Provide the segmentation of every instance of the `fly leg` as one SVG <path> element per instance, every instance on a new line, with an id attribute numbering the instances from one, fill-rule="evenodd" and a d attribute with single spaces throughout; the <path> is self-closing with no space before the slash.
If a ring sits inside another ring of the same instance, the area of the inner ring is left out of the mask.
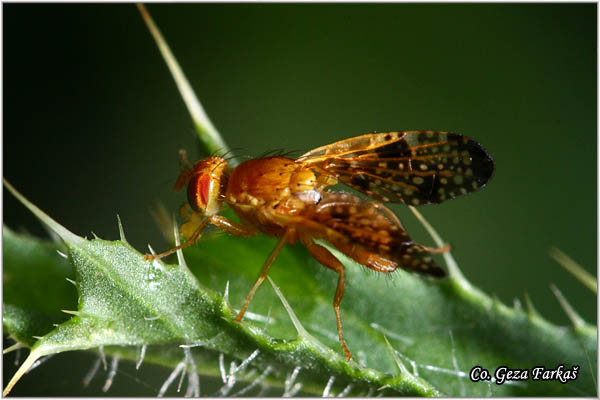
<path id="1" fill-rule="evenodd" d="M 438 254 L 443 254 L 448 252 L 452 249 L 451 248 L 450 244 L 445 244 L 443 247 L 439 248 L 435 248 L 424 246 L 423 245 L 423 249 L 431 253 Z"/>
<path id="2" fill-rule="evenodd" d="M 188 239 L 187 241 L 182 244 L 170 249 L 166 251 L 155 255 L 147 254 L 145 255 L 145 259 L 148 260 L 159 259 L 169 255 L 175 252 L 180 249 L 188 247 L 195 243 L 202 231 L 210 221 L 210 218 L 206 218 L 193 233 Z"/>
<path id="3" fill-rule="evenodd" d="M 320 264 L 337 272 L 339 276 L 337 287 L 334 299 L 334 308 L 336 317 L 339 340 L 343 350 L 348 360 L 352 360 L 352 356 L 347 347 L 344 340 L 340 310 L 340 305 L 345 289 L 345 268 L 341 262 L 328 250 L 324 247 L 318 244 L 314 243 L 311 237 L 307 235 L 301 235 L 300 238 L 303 243 L 311 254 Z"/>
<path id="4" fill-rule="evenodd" d="M 238 224 L 223 217 L 218 215 L 216 215 L 204 219 L 189 237 L 187 241 L 180 245 L 161 253 L 154 255 L 146 254 L 144 259 L 149 260 L 162 258 L 171 254 L 180 249 L 186 248 L 195 243 L 195 242 L 199 237 L 202 231 L 209 223 L 226 232 L 236 236 L 245 237 L 249 237 L 256 234 L 257 230 L 250 226 Z"/>
<path id="5" fill-rule="evenodd" d="M 243 305 L 238 314 L 235 320 L 236 322 L 240 322 L 251 300 L 255 293 L 258 288 L 267 277 L 268 271 L 271 266 L 277 257 L 283 247 L 286 243 L 293 230 L 288 228 L 281 237 L 279 241 L 265 262 L 262 269 L 260 274 L 254 285 L 248 294 Z"/>
<path id="6" fill-rule="evenodd" d="M 235 236 L 244 237 L 250 237 L 255 235 L 258 231 L 253 226 L 239 224 L 229 220 L 228 219 L 218 215 L 210 217 L 210 222 L 218 228 Z"/>

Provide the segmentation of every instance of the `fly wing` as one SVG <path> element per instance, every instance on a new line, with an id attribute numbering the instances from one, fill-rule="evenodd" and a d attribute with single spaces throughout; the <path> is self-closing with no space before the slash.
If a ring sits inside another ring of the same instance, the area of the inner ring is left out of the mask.
<path id="1" fill-rule="evenodd" d="M 323 173 L 335 176 L 341 182 L 373 198 L 386 202 L 399 202 L 411 205 L 419 205 L 442 202 L 477 190 L 485 186 L 493 175 L 494 165 L 492 157 L 479 143 L 460 134 L 434 131 L 407 131 L 403 132 L 372 133 L 340 141 L 312 150 L 296 160 Z"/>
<path id="2" fill-rule="evenodd" d="M 336 192 L 323 192 L 318 203 L 307 204 L 303 207 L 294 207 L 293 214 L 283 215 L 279 212 L 274 212 L 270 215 L 284 225 L 295 227 L 298 231 L 307 233 L 314 238 L 326 240 L 345 254 L 366 267 L 381 272 L 391 272 L 399 268 L 440 277 L 445 275 L 444 270 L 437 266 L 426 247 L 413 242 L 392 212 L 386 208 L 363 200 L 353 194 Z"/>

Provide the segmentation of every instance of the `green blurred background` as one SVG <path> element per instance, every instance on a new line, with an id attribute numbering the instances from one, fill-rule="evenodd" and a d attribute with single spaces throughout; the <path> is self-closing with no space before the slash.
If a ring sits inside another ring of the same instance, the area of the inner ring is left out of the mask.
<path id="1" fill-rule="evenodd" d="M 539 312 L 553 322 L 565 325 L 568 321 L 548 286 L 554 282 L 585 320 L 596 324 L 596 298 L 547 255 L 551 246 L 559 247 L 595 276 L 597 265 L 597 28 L 595 4 L 225 4 L 152 4 L 148 7 L 214 123 L 238 155 L 256 156 L 273 149 L 304 151 L 341 139 L 373 131 L 431 129 L 455 131 L 476 139 L 488 149 L 496 161 L 496 173 L 489 186 L 480 192 L 440 205 L 420 209 L 452 247 L 459 265 L 472 283 L 510 305 L 527 291 Z M 4 176 L 29 199 L 73 232 L 90 237 L 92 231 L 103 238 L 118 239 L 116 213 L 121 216 L 129 242 L 144 253 L 147 243 L 160 250 L 166 245 L 148 210 L 159 200 L 174 212 L 185 198 L 171 190 L 179 170 L 177 151 L 184 147 L 192 158 L 200 157 L 193 125 L 169 73 L 134 4 L 40 5 L 4 4 L 4 136 Z M 104 376 L 84 391 L 79 383 L 95 357 L 81 353 L 57 356 L 28 376 L 15 388 L 14 395 L 99 394 Z M 169 372 L 148 366 L 145 373 L 118 374 L 109 395 L 154 395 Z M 4 223 L 46 237 L 45 229 L 4 190 Z M 394 207 L 415 240 L 431 245 L 431 240 L 405 206 Z M 15 371 L 13 354 L 4 358 L 4 381 Z"/>

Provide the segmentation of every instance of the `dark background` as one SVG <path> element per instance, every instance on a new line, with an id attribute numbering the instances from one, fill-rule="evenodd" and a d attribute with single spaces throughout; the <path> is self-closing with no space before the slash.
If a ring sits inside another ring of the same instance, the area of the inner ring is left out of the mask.
<path id="1" fill-rule="evenodd" d="M 150 4 L 149 8 L 214 123 L 237 154 L 255 156 L 272 149 L 305 150 L 371 131 L 422 129 L 452 130 L 476 139 L 490 151 L 496 162 L 496 175 L 482 192 L 420 210 L 452 246 L 456 260 L 472 283 L 510 305 L 527 291 L 541 315 L 558 324 L 569 322 L 548 287 L 553 282 L 587 321 L 596 323 L 596 297 L 549 258 L 548 248 L 557 246 L 596 276 L 597 264 L 597 59 L 596 4 L 299 4 L 226 4 Z M 168 71 L 134 4 L 39 5 L 5 4 L 4 10 L 3 175 L 22 193 L 52 217 L 77 234 L 117 240 L 116 213 L 121 216 L 129 242 L 144 253 L 147 243 L 160 250 L 166 246 L 148 210 L 159 200 L 174 212 L 185 198 L 171 190 L 179 170 L 177 151 L 185 147 L 192 158 L 199 157 L 192 123 Z M 59 354 L 23 379 L 13 395 L 103 394 L 81 389 L 80 382 L 95 356 Z M 157 367 L 155 376 L 132 372 L 134 378 L 119 374 L 109 395 L 155 394 L 146 385 L 158 388 L 169 372 Z M 12 228 L 47 236 L 37 220 L 4 190 L 4 222 Z M 415 240 L 429 244 L 433 243 L 406 207 L 394 207 Z M 14 355 L 5 356 L 4 381 L 14 372 Z"/>

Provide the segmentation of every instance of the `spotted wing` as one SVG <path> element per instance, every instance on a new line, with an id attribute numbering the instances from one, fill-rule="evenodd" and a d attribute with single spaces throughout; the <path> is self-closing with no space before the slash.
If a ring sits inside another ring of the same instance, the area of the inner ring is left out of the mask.
<path id="1" fill-rule="evenodd" d="M 379 272 L 391 272 L 399 268 L 439 277 L 445 276 L 445 272 L 435 262 L 425 247 L 412 241 L 394 214 L 382 205 L 378 206 L 349 193 L 337 192 L 323 192 L 318 202 L 314 203 L 305 202 L 303 206 L 295 205 L 293 214 L 281 215 L 286 212 L 273 212 L 272 217 L 278 219 L 278 222 L 306 233 L 315 238 L 325 239 L 339 250 L 362 265 Z"/>
<path id="2" fill-rule="evenodd" d="M 398 202 L 414 205 L 438 203 L 475 191 L 485 186 L 493 174 L 494 166 L 492 157 L 479 143 L 460 134 L 434 131 L 407 131 L 403 132 L 372 133 L 340 141 L 313 150 L 300 157 L 297 161 L 338 178 L 341 182 L 374 198 L 386 202 Z"/>

